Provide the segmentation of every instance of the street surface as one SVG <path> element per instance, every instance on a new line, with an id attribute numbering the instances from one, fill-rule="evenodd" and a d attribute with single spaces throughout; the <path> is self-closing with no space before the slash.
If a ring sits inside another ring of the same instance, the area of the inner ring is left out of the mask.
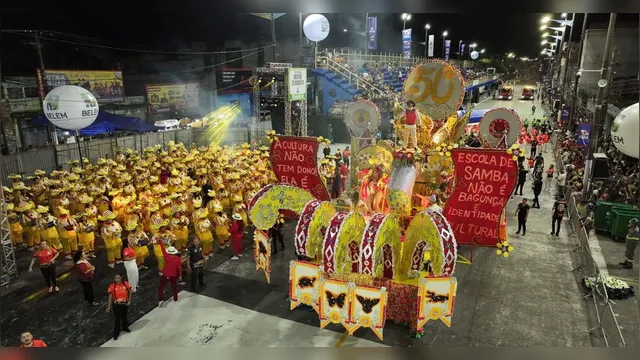
<path id="1" fill-rule="evenodd" d="M 583 299 L 584 291 L 572 269 L 576 266 L 572 256 L 575 241 L 567 235 L 566 221 L 558 237 L 550 236 L 551 210 L 554 199 L 552 194 L 543 193 L 540 198 L 542 209 L 531 209 L 526 236 L 514 235 L 517 227 L 514 211 L 522 197 L 516 196 L 509 202 L 507 212 L 509 241 L 516 248 L 509 258 L 498 256 L 493 248 L 474 249 L 472 265 L 458 264 L 455 275 L 458 279 L 458 290 L 451 329 L 439 322 L 430 322 L 425 328 L 425 336 L 420 339 L 410 339 L 408 328 L 388 322 L 384 330 L 384 341 L 380 342 L 372 332 L 362 328 L 352 337 L 344 336 L 344 328 L 332 325 L 321 331 L 317 315 L 305 309 L 290 310 L 287 298 L 289 262 L 295 258 L 292 242 L 294 222 L 285 224 L 285 241 L 288 247 L 272 258 L 271 284 L 267 284 L 262 271 L 256 271 L 251 252 L 251 233 L 245 236 L 245 256 L 239 260 L 230 260 L 230 250 L 215 255 L 205 274 L 206 289 L 199 294 L 188 293 L 183 285 L 178 303 L 167 302 L 158 309 L 156 295 L 158 276 L 154 270 L 142 272 L 140 288 L 130 309 L 131 333 L 123 333 L 117 341 L 111 340 L 112 314 L 105 314 L 106 289 L 115 271 L 107 268 L 103 252 L 94 262 L 99 267 L 95 287 L 101 307 L 88 307 L 83 303 L 81 289 L 74 274 L 59 281 L 61 292 L 51 296 L 42 292 L 43 286 L 40 272 L 26 273 L 28 254 L 21 252 L 19 258 L 20 279 L 2 292 L 2 346 L 18 346 L 20 332 L 28 329 L 52 346 L 162 346 L 252 346 L 288 347 L 293 346 L 432 346 L 571 347 L 601 345 L 587 333 L 593 324 L 589 316 L 590 302 Z M 523 119 L 531 116 L 531 101 L 518 101 L 520 88 L 516 87 L 513 101 L 495 101 L 488 99 L 478 104 L 478 108 L 505 107 L 515 109 Z M 524 197 L 532 199 L 531 185 L 524 188 Z M 545 167 L 552 162 L 552 154 L 545 155 Z M 461 255 L 470 258 L 469 249 L 462 247 Z M 344 149 L 344 144 L 332 145 L 334 153 L 336 148 Z M 123 265 L 117 265 L 116 271 L 124 273 Z"/>

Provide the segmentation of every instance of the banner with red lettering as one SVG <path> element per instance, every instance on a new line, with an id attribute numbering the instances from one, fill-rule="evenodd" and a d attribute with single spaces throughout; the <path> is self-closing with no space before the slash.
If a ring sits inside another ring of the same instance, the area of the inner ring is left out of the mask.
<path id="1" fill-rule="evenodd" d="M 451 225 L 458 244 L 481 246 L 495 246 L 499 241 L 499 231 L 501 216 L 515 188 L 517 180 L 517 162 L 513 159 L 513 155 L 504 150 L 482 149 L 453 149 L 452 153 L 455 169 L 456 186 L 444 207 L 444 215 Z"/>
<path id="2" fill-rule="evenodd" d="M 317 138 L 307 137 L 282 136 L 278 135 L 278 140 L 271 142 L 270 157 L 272 167 L 280 183 L 288 184 L 302 188 L 308 191 L 319 200 L 326 201 L 330 199 L 329 194 L 318 172 L 317 160 L 318 142 Z"/>

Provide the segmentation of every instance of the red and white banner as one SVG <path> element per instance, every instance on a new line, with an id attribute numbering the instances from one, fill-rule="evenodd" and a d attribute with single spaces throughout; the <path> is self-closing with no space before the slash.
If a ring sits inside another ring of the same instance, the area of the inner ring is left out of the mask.
<path id="1" fill-rule="evenodd" d="M 317 138 L 305 137 L 283 136 L 278 135 L 278 140 L 271 143 L 270 156 L 272 167 L 280 183 L 288 184 L 302 188 L 308 191 L 320 201 L 327 201 L 330 199 L 329 194 L 318 172 L 317 160 L 318 142 Z"/>
<path id="2" fill-rule="evenodd" d="M 517 162 L 513 160 L 513 155 L 508 153 L 504 150 L 480 149 L 454 149 L 451 154 L 455 166 L 456 186 L 444 208 L 444 215 L 451 225 L 458 244 L 482 246 L 495 246 L 499 239 L 499 228 L 502 213 L 516 185 L 517 177 Z"/>

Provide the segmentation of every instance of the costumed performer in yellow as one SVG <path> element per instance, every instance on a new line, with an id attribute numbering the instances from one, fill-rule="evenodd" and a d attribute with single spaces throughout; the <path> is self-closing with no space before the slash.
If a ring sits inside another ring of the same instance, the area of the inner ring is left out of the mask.
<path id="1" fill-rule="evenodd" d="M 383 171 L 381 166 L 377 166 L 363 171 L 364 175 L 361 182 L 360 191 L 360 196 L 366 205 L 369 212 L 379 213 L 383 211 L 384 207 L 384 201 L 386 198 L 389 178 Z"/>
<path id="2" fill-rule="evenodd" d="M 202 244 L 203 250 L 203 255 L 208 258 L 213 255 L 213 236 L 211 232 L 211 223 L 208 217 L 208 213 L 207 209 L 201 208 L 197 208 L 194 213 L 194 222 L 195 234 Z"/>
<path id="3" fill-rule="evenodd" d="M 174 247 L 183 253 L 186 249 L 186 247 L 188 240 L 189 233 L 188 230 L 189 220 L 184 214 L 185 206 L 182 204 L 172 208 L 173 216 L 170 222 L 170 231 L 174 234 L 176 238 Z"/>
<path id="4" fill-rule="evenodd" d="M 229 243 L 228 242 L 230 234 L 228 229 L 230 224 L 227 215 L 223 212 L 223 208 L 218 203 L 215 209 L 216 213 L 214 221 L 215 225 L 215 233 L 219 244 L 219 248 L 222 249 L 229 247 Z"/>
<path id="5" fill-rule="evenodd" d="M 149 255 L 149 251 L 148 246 L 150 241 L 148 236 L 143 229 L 143 225 L 134 219 L 130 221 L 125 225 L 125 229 L 129 232 L 128 237 L 128 241 L 134 249 L 135 254 L 136 258 L 136 262 L 139 270 L 143 270 L 149 268 L 143 264 L 145 260 Z"/>
<path id="6" fill-rule="evenodd" d="M 40 231 L 40 235 L 41 241 L 45 241 L 52 246 L 55 250 L 60 251 L 62 250 L 62 245 L 60 241 L 57 225 L 58 219 L 49 213 L 49 207 L 39 205 L 35 210 L 38 214 L 38 227 Z"/>
<path id="7" fill-rule="evenodd" d="M 242 218 L 245 228 L 248 224 L 248 219 L 246 211 L 246 207 L 244 203 L 243 197 L 239 195 L 234 195 L 233 200 L 234 201 L 233 212 L 239 214 Z"/>
<path id="8" fill-rule="evenodd" d="M 108 265 L 110 268 L 114 268 L 116 263 L 122 263 L 121 257 L 122 243 L 122 227 L 115 219 L 117 218 L 117 214 L 111 211 L 105 211 L 98 219 L 103 222 L 101 232 L 101 236 L 104 241 L 107 254 Z"/>
<path id="9" fill-rule="evenodd" d="M 40 215 L 35 211 L 33 202 L 21 201 L 15 210 L 21 214 L 20 220 L 25 234 L 26 234 L 26 239 L 27 247 L 28 251 L 34 251 L 34 246 L 39 246 L 41 241 L 41 234 L 39 230 L 39 219 Z"/>
<path id="10" fill-rule="evenodd" d="M 77 222 L 77 230 L 78 241 L 84 253 L 89 257 L 95 258 L 95 249 L 94 245 L 95 241 L 95 229 L 97 225 L 90 221 L 88 216 L 86 212 L 81 212 L 74 216 Z"/>
<path id="11" fill-rule="evenodd" d="M 63 250 L 63 254 L 67 260 L 73 260 L 73 255 L 78 249 L 78 242 L 76 230 L 77 224 L 76 220 L 70 214 L 69 210 L 65 208 L 62 208 L 58 211 L 60 212 L 60 216 L 57 223 L 58 231 Z"/>
<path id="12" fill-rule="evenodd" d="M 7 203 L 7 218 L 9 222 L 10 226 L 11 235 L 12 241 L 14 247 L 20 247 L 24 245 L 23 234 L 24 231 L 22 226 L 20 223 L 20 218 L 17 213 L 15 209 L 15 205 L 12 203 Z"/>

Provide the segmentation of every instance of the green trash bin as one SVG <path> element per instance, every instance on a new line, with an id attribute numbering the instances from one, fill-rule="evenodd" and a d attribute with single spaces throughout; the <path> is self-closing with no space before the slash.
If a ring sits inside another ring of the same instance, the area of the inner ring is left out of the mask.
<path id="1" fill-rule="evenodd" d="M 626 236 L 628 232 L 628 224 L 630 219 L 635 218 L 640 219 L 640 211 L 636 210 L 633 210 L 633 208 L 626 208 L 613 207 L 611 211 L 611 215 L 610 219 L 611 227 L 610 232 L 613 239 L 620 242 L 625 241 Z"/>
<path id="2" fill-rule="evenodd" d="M 604 201 L 597 201 L 595 209 L 595 221 L 594 226 L 596 231 L 602 232 L 609 233 L 611 228 L 609 219 L 611 215 L 611 209 L 616 203 Z"/>

